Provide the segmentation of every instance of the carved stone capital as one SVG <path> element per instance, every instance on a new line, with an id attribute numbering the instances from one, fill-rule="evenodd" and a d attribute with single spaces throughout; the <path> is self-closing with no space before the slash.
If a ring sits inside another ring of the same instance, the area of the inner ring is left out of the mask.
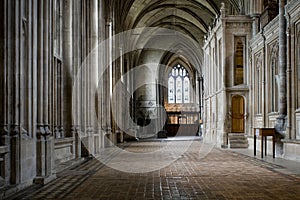
<path id="1" fill-rule="evenodd" d="M 50 129 L 49 125 L 46 125 L 45 128 L 45 134 L 48 136 L 52 134 L 51 130 Z"/>
<path id="2" fill-rule="evenodd" d="M 38 135 L 36 135 L 38 139 L 42 139 L 45 135 L 46 137 L 46 131 L 44 125 L 38 125 L 37 127 L 36 134 Z"/>
<path id="3" fill-rule="evenodd" d="M 11 127 L 11 131 L 10 135 L 13 137 L 19 136 L 20 130 L 20 126 L 18 125 L 12 125 Z"/>
<path id="4" fill-rule="evenodd" d="M 9 132 L 8 127 L 7 125 L 2 125 L 0 131 L 0 135 L 3 136 L 7 136 Z"/>

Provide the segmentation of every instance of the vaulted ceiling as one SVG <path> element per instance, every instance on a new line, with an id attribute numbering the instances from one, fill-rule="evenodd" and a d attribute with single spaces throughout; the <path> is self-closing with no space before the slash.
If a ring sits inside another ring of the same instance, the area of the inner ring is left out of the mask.
<path id="1" fill-rule="evenodd" d="M 165 28 L 173 30 L 182 34 L 186 35 L 199 45 L 197 48 L 201 54 L 204 37 L 216 19 L 220 14 L 220 9 L 223 2 L 225 5 L 226 13 L 232 15 L 240 14 L 244 12 L 244 3 L 249 0 L 115 0 L 113 6 L 112 4 L 116 26 L 117 27 L 116 32 L 120 32 L 137 28 L 152 27 Z M 139 63 L 143 54 L 154 54 L 143 49 L 143 47 L 150 43 L 154 43 L 164 45 L 169 45 L 170 48 L 177 48 L 179 53 L 165 52 L 159 56 L 155 55 L 161 64 L 162 63 L 167 64 L 170 59 L 177 54 L 179 54 L 187 60 L 200 60 L 190 65 L 197 66 L 201 66 L 203 56 L 191 55 L 195 53 L 195 48 L 191 50 L 190 46 L 185 44 L 181 41 L 175 41 L 170 42 L 169 38 L 163 37 L 159 37 L 151 36 L 140 34 L 139 42 L 132 43 L 131 45 L 135 46 L 139 45 L 141 50 L 135 57 L 134 62 Z"/>
<path id="2" fill-rule="evenodd" d="M 201 42 L 209 27 L 220 13 L 221 2 L 224 2 L 228 13 L 231 14 L 236 14 L 242 12 L 241 3 L 242 0 L 119 0 L 117 4 L 119 8 L 120 25 L 126 30 L 143 27 L 160 27 L 167 28 L 182 32 L 196 38 Z"/>

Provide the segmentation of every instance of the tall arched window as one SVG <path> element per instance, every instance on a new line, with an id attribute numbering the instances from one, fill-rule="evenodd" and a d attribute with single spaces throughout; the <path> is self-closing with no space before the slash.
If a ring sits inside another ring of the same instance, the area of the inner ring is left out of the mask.
<path id="1" fill-rule="evenodd" d="M 260 103 L 261 99 L 261 86 L 260 71 L 260 67 L 261 66 L 257 67 L 256 74 L 257 74 L 255 79 L 256 79 L 255 83 L 256 85 L 256 89 L 255 91 L 257 104 L 256 105 L 257 114 L 261 114 L 261 107 Z"/>
<path id="2" fill-rule="evenodd" d="M 260 53 L 257 57 L 256 62 L 256 69 L 254 78 L 255 88 L 254 94 L 255 96 L 255 100 L 256 114 L 261 114 L 262 112 L 262 78 L 262 70 L 261 72 L 262 60 L 261 55 Z"/>
<path id="3" fill-rule="evenodd" d="M 190 77 L 188 71 L 180 64 L 176 64 L 172 69 L 169 74 L 168 79 L 168 103 L 190 103 L 191 99 L 190 98 Z"/>
<path id="4" fill-rule="evenodd" d="M 297 92 L 297 107 L 300 108 L 300 31 L 298 34 L 298 38 L 297 51 L 296 49 L 298 56 L 297 54 L 297 58 L 296 62 L 297 64 L 296 68 L 297 67 L 296 71 L 297 75 L 297 85 L 298 87 L 296 92 Z"/>
<path id="5" fill-rule="evenodd" d="M 278 79 L 277 81 L 278 77 L 277 62 L 276 58 L 273 58 L 271 62 L 271 79 L 270 77 L 271 83 L 270 97 L 271 103 L 271 111 L 274 112 L 278 112 Z"/>
<path id="6" fill-rule="evenodd" d="M 62 1 L 58 0 L 56 0 L 54 8 L 54 18 L 53 37 L 54 42 L 53 47 L 54 45 L 54 51 L 57 56 L 61 57 L 62 41 L 61 34 L 62 36 Z"/>
<path id="7" fill-rule="evenodd" d="M 235 51 L 235 60 L 234 77 L 234 83 L 235 85 L 239 85 L 244 83 L 244 55 L 245 41 L 244 37 L 238 37 L 236 38 Z"/>

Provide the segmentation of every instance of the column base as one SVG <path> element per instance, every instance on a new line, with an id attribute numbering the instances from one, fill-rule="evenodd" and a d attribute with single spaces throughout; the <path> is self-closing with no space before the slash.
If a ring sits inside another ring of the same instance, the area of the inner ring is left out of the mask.
<path id="1" fill-rule="evenodd" d="M 287 117 L 285 116 L 279 116 L 276 121 L 275 129 L 277 132 L 278 133 L 284 138 L 286 135 L 287 119 Z"/>
<path id="2" fill-rule="evenodd" d="M 43 176 L 37 176 L 35 179 L 34 177 L 33 183 L 36 184 L 40 185 L 44 185 L 52 181 L 57 178 L 55 174 L 45 177 Z"/>

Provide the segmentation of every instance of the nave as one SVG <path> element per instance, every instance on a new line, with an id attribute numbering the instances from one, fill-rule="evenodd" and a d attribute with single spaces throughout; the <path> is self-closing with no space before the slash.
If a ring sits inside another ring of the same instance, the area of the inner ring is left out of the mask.
<path id="1" fill-rule="evenodd" d="M 13 194 L 29 187 L 28 193 L 20 194 L 19 198 L 60 198 L 77 197 L 83 199 L 91 197 L 118 198 L 163 198 L 168 199 L 185 198 L 239 198 L 267 199 L 275 196 L 293 199 L 299 182 L 282 175 L 282 168 L 256 168 L 251 159 L 244 160 L 237 154 L 231 154 L 232 150 L 237 148 L 253 157 L 253 150 L 260 150 L 265 141 L 269 156 L 273 153 L 271 149 L 275 142 L 275 166 L 289 161 L 295 162 L 299 170 L 300 155 L 300 0 L 49 0 L 3 0 L 0 9 L 0 199 L 9 198 Z M 173 137 L 199 135 L 205 143 L 212 143 L 215 149 L 205 156 L 201 150 L 208 149 L 198 145 L 200 156 L 189 151 L 185 142 L 171 142 Z M 264 129 L 274 137 L 263 140 Z M 88 185 L 99 180 L 101 187 Z M 158 143 L 164 137 L 169 139 L 164 143 Z M 141 142 L 148 138 L 157 138 L 151 141 Z"/>
<path id="2" fill-rule="evenodd" d="M 272 164 L 273 159 L 267 158 L 263 160 L 245 154 L 245 152 L 220 149 L 211 144 L 203 143 L 198 137 L 192 141 L 166 140 L 131 142 L 122 145 L 119 147 L 128 152 L 142 153 L 155 151 L 165 147 L 170 143 L 173 143 L 180 148 L 184 148 L 186 144 L 190 145 L 187 151 L 174 162 L 167 166 L 156 170 L 152 172 L 142 173 L 131 173 L 113 169 L 104 164 L 95 158 L 85 160 L 80 163 L 62 171 L 57 174 L 58 178 L 44 186 L 35 185 L 22 192 L 21 191 L 9 199 L 82 199 L 86 200 L 93 199 L 217 199 L 221 200 L 226 199 L 265 199 L 291 199 L 295 200 L 300 198 L 300 170 L 296 168 L 298 163 L 277 158 Z M 132 166 L 132 170 L 152 164 L 150 159 L 148 162 L 137 162 L 136 166 Z M 167 159 L 175 153 L 166 150 L 163 158 Z"/>

